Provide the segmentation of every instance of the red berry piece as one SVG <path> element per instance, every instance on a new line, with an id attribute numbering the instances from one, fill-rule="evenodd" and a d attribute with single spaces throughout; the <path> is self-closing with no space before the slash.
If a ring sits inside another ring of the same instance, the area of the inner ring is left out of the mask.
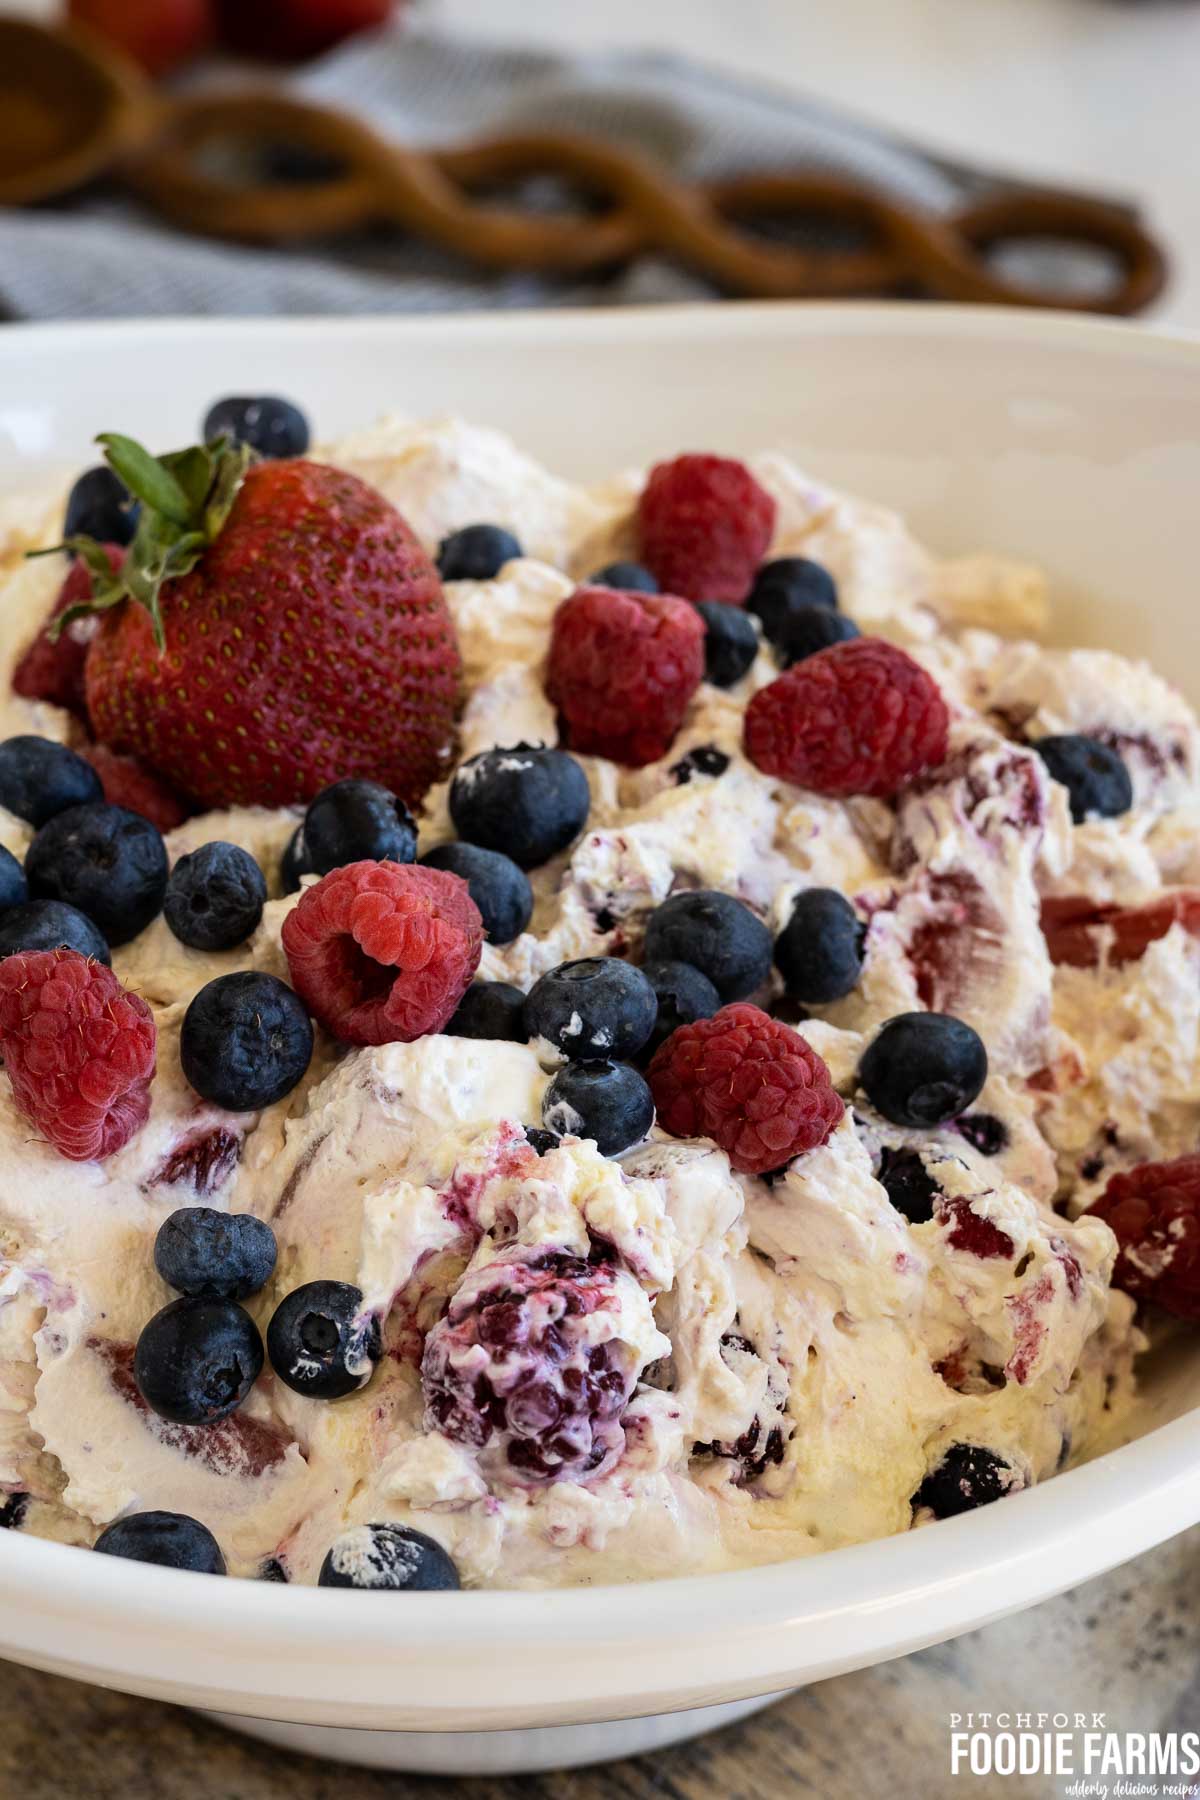
<path id="1" fill-rule="evenodd" d="M 1111 1177 L 1102 1195 L 1093 1203 L 1090 1212 L 1106 1221 L 1115 1234 L 1120 1247 L 1113 1277 L 1113 1284 L 1138 1299 L 1153 1301 L 1176 1317 L 1200 1323 L 1200 1154 L 1193 1153 L 1170 1161 L 1145 1163 Z"/>
<path id="2" fill-rule="evenodd" d="M 54 640 L 49 633 L 53 622 L 70 607 L 86 604 L 93 597 L 92 573 L 83 558 L 76 559 L 63 583 L 51 614 L 22 655 L 13 674 L 13 690 L 24 698 L 49 702 L 69 710 L 80 719 L 87 720 L 83 677 L 89 643 L 99 623 L 95 617 L 77 618 Z M 120 567 L 125 554 L 123 546 L 107 542 L 101 546 L 115 572 Z"/>
<path id="3" fill-rule="evenodd" d="M 947 751 L 949 714 L 944 699 L 932 678 L 904 651 L 878 638 L 862 638 L 834 646 L 795 665 L 754 696 L 746 711 L 744 739 L 747 756 L 761 771 L 829 796 L 890 796 L 925 770 L 943 762 Z"/>
<path id="4" fill-rule="evenodd" d="M 482 919 L 461 877 L 431 867 L 360 861 L 335 870 L 307 890 L 283 924 L 282 940 L 295 988 L 314 1016 L 340 1040 L 360 1044 L 407 1042 L 442 1030 L 454 1013 L 479 963 L 483 934 Z"/>
<path id="5" fill-rule="evenodd" d="M 1140 959 L 1151 943 L 1163 937 L 1178 922 L 1193 936 L 1200 936 L 1200 890 L 1181 889 L 1161 896 L 1141 907 L 1122 908 L 1109 904 L 1096 904 L 1083 895 L 1050 897 L 1042 901 L 1041 922 L 1051 960 L 1056 964 L 1085 968 L 1097 968 L 1102 961 L 1113 967 Z"/>
<path id="6" fill-rule="evenodd" d="M 974 1211 L 967 1196 L 943 1198 L 938 1202 L 938 1218 L 947 1229 L 947 1240 L 951 1247 L 983 1259 L 1012 1259 L 1016 1254 L 1014 1242 L 1000 1227 L 982 1214 Z"/>
<path id="7" fill-rule="evenodd" d="M 825 1143 L 844 1114 L 843 1103 L 833 1087 L 826 1064 L 798 1033 L 753 1005 L 739 1002 L 675 1031 L 657 1051 L 646 1073 L 662 1128 L 679 1138 L 709 1137 L 726 1152 L 734 1169 L 757 1174 L 776 1170 L 799 1155 Z"/>
<path id="8" fill-rule="evenodd" d="M 704 676 L 706 635 L 703 620 L 689 603 L 674 597 L 583 586 L 562 603 L 555 614 L 546 680 L 546 692 L 564 716 L 570 748 L 637 767 L 665 757 L 682 723 L 689 702 Z"/>
<path id="9" fill-rule="evenodd" d="M 190 816 L 190 809 L 175 792 L 133 757 L 118 754 L 104 745 L 97 744 L 81 748 L 79 753 L 100 777 L 106 802 L 138 813 L 149 820 L 163 833 L 173 830 Z"/>
<path id="10" fill-rule="evenodd" d="M 141 997 L 125 990 L 109 968 L 68 949 L 18 953 L 0 962 L 0 1050 L 18 1108 L 66 1159 L 80 1161 L 104 1158 L 123 1148 L 145 1121 L 150 1111 L 150 1084 L 155 1071 L 156 1027 L 149 1007 Z"/>
<path id="11" fill-rule="evenodd" d="M 552 1480 L 582 1480 L 599 1475 L 615 1462 L 625 1444 L 620 1422 L 639 1370 L 635 1351 L 615 1334 L 622 1304 L 617 1283 L 629 1279 L 607 1264 L 593 1264 L 572 1255 L 513 1246 L 463 1280 L 444 1317 L 429 1334 L 421 1364 L 427 1426 L 472 1447 L 500 1453 L 511 1479 L 533 1485 Z"/>
<path id="12" fill-rule="evenodd" d="M 756 572 L 769 547 L 775 523 L 776 503 L 742 462 L 709 454 L 686 454 L 654 467 L 639 499 L 637 526 L 641 557 L 663 590 L 685 595 L 692 600 L 741 604 L 749 593 Z"/>

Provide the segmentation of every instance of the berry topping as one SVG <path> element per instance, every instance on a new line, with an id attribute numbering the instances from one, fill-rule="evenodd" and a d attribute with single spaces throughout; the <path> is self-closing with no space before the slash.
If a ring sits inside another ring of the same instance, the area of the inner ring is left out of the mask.
<path id="1" fill-rule="evenodd" d="M 363 1312 L 363 1294 L 358 1288 L 343 1282 L 317 1280 L 291 1291 L 275 1310 L 267 1329 L 267 1352 L 276 1375 L 293 1391 L 318 1400 L 342 1398 L 367 1384 L 382 1353 L 380 1325 L 376 1314 Z"/>
<path id="2" fill-rule="evenodd" d="M 502 946 L 510 943 L 527 928 L 533 909 L 533 893 L 524 871 L 508 855 L 465 842 L 449 842 L 437 846 L 420 859 L 422 866 L 448 871 L 466 881 L 471 899 L 479 909 L 485 933 L 492 944 Z"/>
<path id="3" fill-rule="evenodd" d="M 198 1197 L 210 1195 L 221 1189 L 240 1162 L 243 1140 L 241 1135 L 224 1127 L 201 1130 L 186 1138 L 171 1151 L 150 1179 L 152 1185 L 186 1186 Z"/>
<path id="4" fill-rule="evenodd" d="M 826 610 L 837 611 L 838 595 L 834 579 L 823 565 L 804 557 L 783 557 L 761 564 L 746 602 L 747 611 L 759 617 L 768 640 L 778 644 L 786 629 L 786 621 L 791 613 L 816 606 Z"/>
<path id="5" fill-rule="evenodd" d="M 281 1584 L 287 1584 L 289 1580 L 288 1573 L 281 1560 L 277 1557 L 268 1557 L 263 1560 L 258 1569 L 256 1578 L 270 1583 Z"/>
<path id="6" fill-rule="evenodd" d="M 525 1023 L 525 995 L 521 989 L 501 981 L 476 981 L 468 987 L 452 1017 L 444 1028 L 446 1035 L 476 1039 L 509 1041 L 523 1043 L 528 1042 L 529 1032 Z"/>
<path id="7" fill-rule="evenodd" d="M 658 999 L 642 971 L 616 958 L 586 958 L 565 963 L 543 975 L 528 994 L 525 1015 L 529 1036 L 544 1038 L 568 1056 L 578 1060 L 627 1058 L 643 1047 L 656 1021 Z"/>
<path id="8" fill-rule="evenodd" d="M 729 767 L 730 756 L 711 745 L 702 745 L 689 752 L 677 763 L 673 765 L 670 771 L 677 785 L 687 785 L 694 775 L 716 780 Z"/>
<path id="9" fill-rule="evenodd" d="M 389 790 L 374 781 L 350 779 L 333 783 L 316 796 L 307 809 L 303 827 L 306 862 L 313 872 L 322 875 L 349 864 L 369 860 L 409 864 L 416 858 L 417 828 L 408 807 Z"/>
<path id="10" fill-rule="evenodd" d="M 266 1223 L 250 1214 L 230 1214 L 204 1206 L 191 1206 L 174 1211 L 159 1228 L 154 1244 L 154 1265 L 166 1285 L 189 1297 L 240 1300 L 259 1292 L 270 1278 L 276 1262 L 277 1248 L 273 1231 Z"/>
<path id="11" fill-rule="evenodd" d="M 568 1254 L 514 1245 L 464 1278 L 444 1315 L 427 1337 L 421 1368 L 427 1428 L 488 1453 L 514 1481 L 532 1484 L 556 1480 L 583 1481 L 607 1471 L 625 1448 L 620 1420 L 631 1395 L 638 1370 L 635 1352 L 620 1336 L 621 1284 L 631 1280 L 608 1265 L 593 1264 Z"/>
<path id="12" fill-rule="evenodd" d="M 195 994 L 185 1013 L 180 1034 L 180 1058 L 185 1077 L 198 1094 L 232 1112 L 257 1111 L 280 1100 L 294 1088 L 308 1069 L 313 1049 L 313 1029 L 302 999 L 280 979 L 265 972 L 241 971 L 216 977 Z"/>
<path id="13" fill-rule="evenodd" d="M 940 1463 L 928 1473 L 912 1498 L 913 1510 L 929 1509 L 937 1519 L 949 1518 L 992 1502 L 1021 1487 L 1022 1483 L 1013 1468 L 996 1453 L 984 1447 L 966 1443 L 956 1443 L 949 1447 Z"/>
<path id="14" fill-rule="evenodd" d="M 168 880 L 168 859 L 161 832 L 144 817 L 125 808 L 96 802 L 61 811 L 38 830 L 26 855 L 25 869 L 30 891 L 35 898 L 57 900 L 80 910 L 98 926 L 113 948 L 134 939 L 161 910 Z"/>
<path id="15" fill-rule="evenodd" d="M 659 585 L 652 572 L 641 564 L 630 561 L 615 561 L 596 571 L 588 580 L 586 585 L 606 587 L 626 592 L 658 593 Z"/>
<path id="16" fill-rule="evenodd" d="M 1194 888 L 1163 893 L 1142 906 L 1123 908 L 1110 904 L 1097 904 L 1084 895 L 1049 897 L 1041 902 L 1041 923 L 1052 962 L 1091 969 L 1100 965 L 1119 966 L 1139 959 L 1151 944 L 1164 936 L 1178 923 L 1194 937 L 1200 936 L 1200 894 Z"/>
<path id="17" fill-rule="evenodd" d="M 0 742 L 0 805 L 39 829 L 56 815 L 85 803 L 101 801 L 103 792 L 100 778 L 85 760 L 65 746 L 37 736 L 22 735 Z"/>
<path id="18" fill-rule="evenodd" d="M 78 952 L 83 957 L 108 965 L 111 959 L 107 942 L 92 921 L 73 907 L 54 900 L 34 900 L 14 905 L 0 914 L 0 959 L 20 952 L 51 950 L 60 947 Z"/>
<path id="19" fill-rule="evenodd" d="M 679 1028 L 657 1051 L 646 1073 L 662 1128 L 679 1138 L 709 1138 L 727 1153 L 734 1168 L 749 1174 L 764 1174 L 825 1143 L 843 1116 L 844 1105 L 832 1086 L 827 1066 L 798 1033 L 750 1004 L 726 1005 L 712 1017 Z"/>
<path id="20" fill-rule="evenodd" d="M 720 1009 L 721 998 L 712 982 L 693 965 L 679 960 L 654 959 L 643 963 L 642 972 L 654 991 L 657 1002 L 657 1017 L 646 1049 L 652 1054 L 667 1037 L 681 1026 L 713 1015 Z"/>
<path id="21" fill-rule="evenodd" d="M 162 1566 L 224 1576 L 226 1565 L 216 1539 L 204 1525 L 187 1515 L 163 1511 L 148 1511 L 125 1516 L 106 1528 L 95 1541 L 94 1549 L 99 1553 Z"/>
<path id="22" fill-rule="evenodd" d="M 846 797 L 857 795 L 889 796 L 917 775 L 945 760 L 948 737 L 948 709 L 933 679 L 904 651 L 877 638 L 860 638 L 808 657 L 754 695 L 747 709 L 744 731 L 746 753 L 760 771 L 823 794 Z"/>
<path id="23" fill-rule="evenodd" d="M 0 1530 L 16 1530 L 20 1528 L 28 1509 L 29 1495 L 23 1491 L 11 1492 L 0 1488 Z"/>
<path id="24" fill-rule="evenodd" d="M 792 608 L 783 617 L 774 631 L 767 633 L 781 665 L 787 668 L 837 644 L 859 638 L 861 634 L 858 627 L 842 613 L 825 606 L 811 605 Z"/>
<path id="25" fill-rule="evenodd" d="M 582 766 L 562 750 L 520 743 L 510 748 L 495 747 L 464 761 L 454 776 L 449 797 L 450 814 L 459 836 L 466 841 L 507 854 L 524 870 L 540 866 L 574 841 L 586 825 L 591 796 Z"/>
<path id="26" fill-rule="evenodd" d="M 61 614 L 90 602 L 93 592 L 92 571 L 81 557 L 74 562 L 60 590 L 52 614 L 23 653 L 12 675 L 13 691 L 28 699 L 45 701 L 65 708 L 86 722 L 85 667 L 88 646 L 95 629 L 95 620 L 80 618 L 58 633 L 52 628 Z M 114 572 L 119 569 L 125 552 L 120 544 L 102 543 L 100 547 Z"/>
<path id="27" fill-rule="evenodd" d="M 130 543 L 135 531 L 140 510 L 119 475 L 107 465 L 99 465 L 86 471 L 77 478 L 68 495 L 62 533 L 67 540 L 82 536 L 104 543 L 122 547 Z"/>
<path id="28" fill-rule="evenodd" d="M 343 1041 L 360 1044 L 408 1042 L 443 1029 L 457 1007 L 479 964 L 483 931 L 481 916 L 461 878 L 440 869 L 361 861 L 334 871 L 306 890 L 283 924 L 282 941 L 296 990 L 322 1024 Z"/>
<path id="29" fill-rule="evenodd" d="M 770 976 L 773 948 L 769 929 L 745 904 L 729 895 L 716 890 L 683 891 L 670 897 L 652 914 L 645 936 L 645 958 L 650 961 L 666 960 L 688 962 L 701 971 L 712 983 L 724 1001 L 739 1000 L 757 991 Z"/>
<path id="30" fill-rule="evenodd" d="M 567 1063 L 555 1076 L 543 1095 L 543 1125 L 557 1136 L 571 1135 L 594 1142 L 602 1155 L 613 1157 L 641 1142 L 648 1134 L 654 1122 L 654 1102 L 644 1078 L 628 1065 L 603 1061 Z"/>
<path id="31" fill-rule="evenodd" d="M 703 678 L 705 629 L 695 608 L 671 595 L 621 592 L 608 588 L 581 587 L 559 605 L 554 618 L 546 677 L 546 692 L 562 714 L 571 748 L 635 766 L 655 762 L 667 753 L 683 721 L 690 700 Z"/>
<path id="32" fill-rule="evenodd" d="M 1009 1134 L 1004 1122 L 989 1113 L 978 1113 L 959 1118 L 956 1122 L 956 1129 L 980 1154 L 990 1157 L 998 1155 L 1008 1147 Z"/>
<path id="33" fill-rule="evenodd" d="M 1053 779 L 1067 788 L 1072 819 L 1076 824 L 1093 817 L 1114 817 L 1127 812 L 1133 804 L 1133 788 L 1128 768 L 1117 751 L 1098 739 L 1079 734 L 1062 734 L 1044 737 L 1031 743 Z"/>
<path id="34" fill-rule="evenodd" d="M 413 1528 L 386 1522 L 355 1526 L 339 1536 L 326 1555 L 318 1577 L 318 1586 L 383 1591 L 431 1591 L 456 1590 L 461 1586 L 457 1568 L 446 1550 L 429 1536 Z"/>
<path id="35" fill-rule="evenodd" d="M 226 1418 L 242 1404 L 263 1367 L 263 1345 L 256 1325 L 242 1308 L 229 1299 L 184 1297 L 169 1303 L 150 1320 L 139 1335 L 134 1358 L 134 1377 L 141 1396 L 155 1413 L 177 1424 L 208 1425 Z"/>
<path id="36" fill-rule="evenodd" d="M 968 1196 L 941 1197 L 937 1204 L 938 1220 L 946 1230 L 948 1244 L 952 1248 L 982 1259 L 1014 1260 L 1016 1250 L 1012 1238 L 984 1213 L 976 1211 Z"/>
<path id="37" fill-rule="evenodd" d="M 233 844 L 214 840 L 181 857 L 170 873 L 163 905 L 164 916 L 174 936 L 186 946 L 205 951 L 225 951 L 245 942 L 260 924 L 267 888 L 259 865 L 245 850 Z"/>
<path id="38" fill-rule="evenodd" d="M 1105 1220 L 1118 1239 L 1119 1249 L 1112 1284 L 1139 1299 L 1152 1301 L 1177 1317 L 1193 1322 L 1200 1322 L 1200 1154 L 1193 1153 L 1170 1161 L 1144 1163 L 1112 1176 L 1101 1196 L 1091 1204 L 1090 1212 Z"/>
<path id="39" fill-rule="evenodd" d="M 977 1032 L 963 1021 L 943 1013 L 913 1012 L 896 1016 L 885 1023 L 862 1057 L 857 1075 L 869 1102 L 890 1122 L 907 1127 L 924 1128 L 938 1125 L 961 1114 L 976 1100 L 988 1076 L 988 1054 Z"/>
<path id="40" fill-rule="evenodd" d="M 223 436 L 250 447 L 265 459 L 302 457 L 309 448 L 310 436 L 308 421 L 299 406 L 276 396 L 235 397 L 221 398 L 211 407 L 204 420 L 202 431 L 205 444 L 211 444 Z"/>
<path id="41" fill-rule="evenodd" d="M 9 850 L 0 845 L 0 912 L 28 902 L 28 887 L 21 865 Z"/>
<path id="42" fill-rule="evenodd" d="M 748 1487 L 761 1478 L 770 1465 L 779 1465 L 784 1461 L 785 1445 L 783 1411 L 788 1396 L 780 1386 L 774 1370 L 768 1367 L 766 1397 L 772 1408 L 766 1421 L 757 1413 L 744 1432 L 733 1442 L 714 1441 L 694 1444 L 693 1456 L 714 1457 L 737 1464 L 734 1482 L 737 1487 Z M 748 1339 L 738 1331 L 723 1334 L 719 1347 L 722 1360 L 736 1375 L 748 1364 L 752 1368 L 761 1362 Z"/>
<path id="43" fill-rule="evenodd" d="M 893 1207 L 913 1225 L 925 1224 L 933 1220 L 935 1205 L 942 1191 L 927 1170 L 918 1152 L 908 1147 L 883 1147 L 875 1177 L 884 1188 Z"/>
<path id="44" fill-rule="evenodd" d="M 93 573 L 92 607 L 101 615 L 86 665 L 86 705 L 97 738 L 140 760 L 202 807 L 289 804 L 310 798 L 336 779 L 372 778 L 414 804 L 444 770 L 459 699 L 461 668 L 454 631 L 434 567 L 409 527 L 385 499 L 352 474 L 306 460 L 252 461 L 253 451 L 227 440 L 156 459 L 127 437 L 105 436 L 108 458 L 144 503 L 138 532 L 119 573 L 113 574 L 98 546 L 85 552 Z"/>
<path id="45" fill-rule="evenodd" d="M 640 556 L 663 589 L 697 600 L 739 603 L 745 599 L 773 534 L 776 503 L 742 462 L 709 454 L 686 454 L 653 467 L 638 502 L 637 524 Z"/>
<path id="46" fill-rule="evenodd" d="M 561 1140 L 556 1133 L 537 1127 L 526 1126 L 524 1130 L 526 1139 L 530 1146 L 540 1158 L 558 1147 Z"/>
<path id="47" fill-rule="evenodd" d="M 283 894 L 289 894 L 298 890 L 303 876 L 316 873 L 309 859 L 302 824 L 292 834 L 280 860 L 280 882 Z"/>
<path id="48" fill-rule="evenodd" d="M 9 955 L 0 965 L 0 1048 L 17 1107 L 68 1160 L 82 1161 L 107 1157 L 125 1146 L 147 1118 L 150 1108 L 150 1084 L 155 1071 L 156 1025 L 146 1001 L 124 989 L 110 969 L 71 950 L 53 949 Z"/>
<path id="49" fill-rule="evenodd" d="M 132 757 L 121 755 L 103 745 L 93 744 L 81 749 L 80 753 L 100 777 L 105 801 L 112 805 L 123 807 L 146 818 L 162 833 L 174 830 L 190 816 L 190 809 L 174 791 Z"/>
<path id="50" fill-rule="evenodd" d="M 744 610 L 715 602 L 696 602 L 696 610 L 705 624 L 705 679 L 717 687 L 730 688 L 748 672 L 759 650 L 759 635 L 753 619 Z"/>
<path id="51" fill-rule="evenodd" d="M 478 524 L 462 528 L 443 538 L 438 548 L 436 559 L 437 569 L 443 580 L 489 581 L 495 578 L 506 563 L 523 555 L 522 546 L 514 534 L 504 528 L 489 524 Z"/>
<path id="52" fill-rule="evenodd" d="M 834 889 L 812 888 L 802 891 L 794 902 L 790 918 L 774 945 L 774 959 L 791 996 L 806 1005 L 825 1005 L 844 997 L 856 987 L 862 973 L 866 930 L 849 901 Z"/>

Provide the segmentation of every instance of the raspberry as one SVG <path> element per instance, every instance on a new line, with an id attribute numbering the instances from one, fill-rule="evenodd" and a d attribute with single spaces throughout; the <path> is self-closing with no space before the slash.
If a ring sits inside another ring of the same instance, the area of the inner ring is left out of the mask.
<path id="1" fill-rule="evenodd" d="M 68 607 L 87 603 L 92 598 L 92 575 L 85 560 L 77 558 L 61 587 L 51 614 L 20 658 L 12 678 L 14 692 L 28 699 L 46 701 L 69 710 L 82 720 L 87 718 L 84 690 L 84 668 L 90 641 L 99 623 L 95 615 L 77 618 L 53 642 L 48 628 Z M 114 571 L 119 568 L 125 556 L 124 547 L 111 543 L 101 545 Z"/>
<path id="2" fill-rule="evenodd" d="M 189 810 L 175 793 L 154 774 L 132 757 L 118 754 L 104 745 L 95 744 L 80 749 L 79 753 L 100 777 L 106 802 L 138 813 L 149 820 L 162 832 L 173 830 L 189 816 Z"/>
<path id="3" fill-rule="evenodd" d="M 866 637 L 836 645 L 795 665 L 752 697 L 745 716 L 744 739 L 747 756 L 761 771 L 829 796 L 890 796 L 914 777 L 945 759 L 948 743 L 948 710 L 933 679 L 905 652 L 883 640 Z"/>
<path id="4" fill-rule="evenodd" d="M 155 1071 L 156 1027 L 149 1007 L 141 997 L 125 990 L 109 968 L 68 949 L 16 953 L 0 963 L 0 1049 L 18 1108 L 66 1158 L 77 1161 L 104 1158 L 123 1148 L 145 1121 L 150 1111 L 150 1083 Z"/>
<path id="5" fill-rule="evenodd" d="M 509 1478 L 532 1484 L 553 1480 L 584 1480 L 602 1473 L 616 1461 L 625 1444 L 620 1422 L 640 1368 L 636 1351 L 620 1337 L 621 1286 L 634 1278 L 608 1264 L 594 1264 L 568 1253 L 512 1246 L 466 1277 L 426 1341 L 421 1370 L 427 1427 L 501 1459 Z"/>
<path id="6" fill-rule="evenodd" d="M 341 1040 L 359 1044 L 405 1043 L 441 1030 L 452 1016 L 479 963 L 483 934 L 481 917 L 464 880 L 448 872 L 417 865 L 362 861 L 335 870 L 307 889 L 283 924 L 282 939 L 294 986 L 314 1016 Z"/>
<path id="7" fill-rule="evenodd" d="M 675 1031 L 657 1051 L 646 1072 L 661 1126 L 676 1138 L 708 1137 L 727 1153 L 733 1168 L 756 1175 L 776 1170 L 799 1155 L 825 1143 L 843 1115 L 844 1105 L 832 1086 L 827 1066 L 799 1034 L 751 1004 L 737 1003 Z"/>
<path id="8" fill-rule="evenodd" d="M 1147 1162 L 1113 1176 L 1089 1212 L 1105 1220 L 1116 1236 L 1120 1247 L 1112 1284 L 1139 1299 L 1152 1300 L 1167 1311 L 1190 1322 L 1200 1322 L 1200 1154 L 1192 1153 L 1167 1162 Z"/>
<path id="9" fill-rule="evenodd" d="M 684 718 L 687 705 L 704 676 L 706 627 L 694 607 L 677 597 L 583 586 L 562 603 L 554 618 L 545 690 L 564 716 L 570 748 L 636 766 L 656 761 L 667 753 Z"/>
<path id="10" fill-rule="evenodd" d="M 641 558 L 657 579 L 660 588 L 699 601 L 744 602 L 772 537 L 776 511 L 775 502 L 742 462 L 707 454 L 687 454 L 653 467 L 639 500 L 637 524 Z"/>
<path id="11" fill-rule="evenodd" d="M 1082 968 L 1097 968 L 1103 960 L 1112 967 L 1140 959 L 1151 943 L 1165 936 L 1177 922 L 1193 936 L 1200 936 L 1200 891 L 1182 887 L 1139 907 L 1121 908 L 1111 904 L 1096 904 L 1083 895 L 1045 898 L 1041 907 L 1041 923 L 1052 962 Z"/>

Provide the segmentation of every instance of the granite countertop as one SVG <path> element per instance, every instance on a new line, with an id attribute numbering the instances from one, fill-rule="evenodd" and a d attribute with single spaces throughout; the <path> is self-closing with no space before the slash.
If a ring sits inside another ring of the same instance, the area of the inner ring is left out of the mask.
<path id="1" fill-rule="evenodd" d="M 776 1800 L 783 1795 L 819 1795 L 822 1800 L 857 1800 L 882 1794 L 898 1800 L 1056 1800 L 1068 1790 L 1064 1777 L 952 1777 L 949 1756 L 949 1714 L 983 1710 L 1107 1712 L 1110 1730 L 1171 1732 L 1200 1728 L 1200 1532 L 1198 1527 L 1149 1554 L 1050 1603 L 943 1646 L 802 1691 L 741 1726 L 641 1759 L 570 1773 L 458 1784 L 441 1779 L 377 1774 L 285 1755 L 231 1735 L 187 1712 L 0 1664 L 0 1796 L 8 1800 L 277 1800 L 557 1800 Z"/>

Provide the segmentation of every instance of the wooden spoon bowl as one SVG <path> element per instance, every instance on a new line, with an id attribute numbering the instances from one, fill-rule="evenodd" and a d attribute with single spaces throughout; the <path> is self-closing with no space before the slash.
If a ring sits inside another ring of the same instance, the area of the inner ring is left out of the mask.
<path id="1" fill-rule="evenodd" d="M 102 40 L 76 27 L 48 28 L 12 18 L 0 18 L 0 205 L 21 205 L 44 201 L 69 192 L 104 172 L 143 136 L 152 106 L 149 87 L 124 56 L 110 54 Z"/>

